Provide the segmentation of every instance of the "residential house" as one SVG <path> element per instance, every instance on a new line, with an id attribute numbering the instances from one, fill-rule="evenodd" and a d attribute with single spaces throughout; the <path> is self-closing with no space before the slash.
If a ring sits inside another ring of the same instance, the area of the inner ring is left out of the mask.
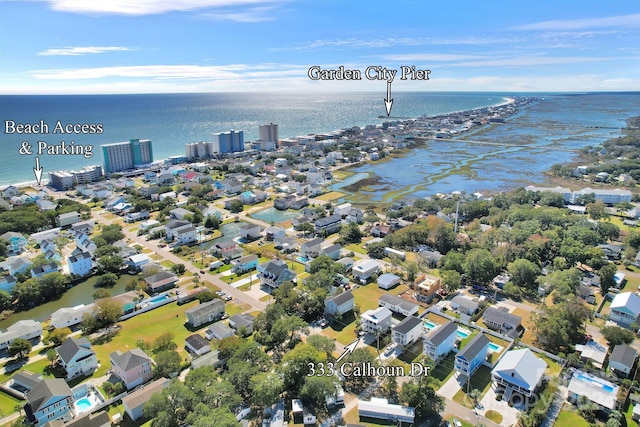
<path id="1" fill-rule="evenodd" d="M 488 327 L 501 333 L 514 337 L 516 336 L 521 325 L 521 317 L 510 313 L 506 307 L 494 308 L 496 307 L 487 307 L 484 312 L 482 318 L 485 324 Z"/>
<path id="2" fill-rule="evenodd" d="M 578 296 L 583 299 L 587 302 L 591 304 L 595 304 L 596 300 L 595 295 L 595 293 L 592 287 L 586 284 L 582 283 L 578 286 Z"/>
<path id="3" fill-rule="evenodd" d="M 80 213 L 75 211 L 67 213 L 58 215 L 56 218 L 56 225 L 61 228 L 68 227 L 75 223 L 81 221 L 81 217 Z"/>
<path id="4" fill-rule="evenodd" d="M 608 347 L 605 346 L 594 341 L 591 340 L 586 342 L 586 344 L 576 344 L 574 348 L 576 352 L 580 352 L 580 360 L 584 363 L 589 362 L 595 367 L 599 369 L 603 368 L 608 352 Z"/>
<path id="5" fill-rule="evenodd" d="M 585 396 L 587 400 L 597 405 L 599 410 L 608 413 L 614 410 L 617 405 L 617 398 L 619 386 L 601 378 L 579 370 L 576 370 L 573 374 L 570 382 L 568 386 L 568 400 L 573 403 L 578 403 L 581 396 Z"/>
<path id="6" fill-rule="evenodd" d="M 451 301 L 451 308 L 460 314 L 471 315 L 475 314 L 479 307 L 478 302 L 471 299 L 462 295 L 456 295 Z"/>
<path id="7" fill-rule="evenodd" d="M 240 238 L 246 241 L 252 241 L 261 238 L 263 229 L 260 225 L 249 223 L 243 223 L 239 228 L 239 234 Z"/>
<path id="8" fill-rule="evenodd" d="M 636 350 L 628 345 L 623 344 L 619 344 L 614 347 L 609 359 L 609 367 L 616 375 L 628 378 L 636 361 L 638 354 Z"/>
<path id="9" fill-rule="evenodd" d="M 352 208 L 347 215 L 345 219 L 346 223 L 354 223 L 361 224 L 363 221 L 364 215 L 362 209 Z"/>
<path id="10" fill-rule="evenodd" d="M 33 340 L 42 336 L 42 323 L 29 319 L 27 320 L 20 320 L 8 327 L 6 331 L 0 333 L 0 350 L 6 349 L 14 340 L 19 338 L 27 340 Z"/>
<path id="11" fill-rule="evenodd" d="M 191 361 L 191 368 L 196 369 L 205 366 L 211 366 L 216 369 L 222 367 L 226 364 L 226 359 L 221 359 L 219 355 L 219 351 L 215 350 L 204 355 L 196 358 Z"/>
<path id="12" fill-rule="evenodd" d="M 169 214 L 173 220 L 184 221 L 189 222 L 188 218 L 192 218 L 195 212 L 179 207 L 173 209 L 169 211 Z"/>
<path id="13" fill-rule="evenodd" d="M 418 311 L 419 305 L 400 297 L 390 294 L 383 294 L 379 299 L 379 305 L 387 308 L 393 312 L 407 316 L 412 316 L 417 315 Z"/>
<path id="14" fill-rule="evenodd" d="M 122 398 L 122 402 L 125 412 L 134 422 L 143 417 L 143 413 L 142 411 L 144 406 L 150 399 L 153 394 L 161 392 L 169 383 L 169 379 L 162 377 L 138 389 Z"/>
<path id="15" fill-rule="evenodd" d="M 97 245 L 92 241 L 88 235 L 80 232 L 75 234 L 75 241 L 77 248 L 78 252 L 89 252 L 92 256 L 96 249 L 97 249 Z M 72 253 L 73 256 L 77 253 Z"/>
<path id="16" fill-rule="evenodd" d="M 244 313 L 240 314 L 235 314 L 229 318 L 229 326 L 233 329 L 238 333 L 242 331 L 247 335 L 253 333 L 253 328 L 255 317 L 248 313 Z"/>
<path id="17" fill-rule="evenodd" d="M 26 394 L 42 381 L 42 375 L 35 374 L 25 370 L 21 370 L 2 385 L 11 389 L 11 394 L 16 396 L 22 400 L 27 400 Z M 4 391 L 7 392 L 6 388 Z"/>
<path id="18" fill-rule="evenodd" d="M 622 246 L 608 243 L 606 244 L 601 244 L 596 247 L 602 250 L 605 256 L 610 260 L 618 260 L 621 258 L 623 249 L 625 249 Z"/>
<path id="19" fill-rule="evenodd" d="M 59 272 L 60 270 L 59 266 L 54 262 L 50 262 L 52 263 L 45 264 L 31 269 L 31 275 L 33 278 L 37 278 L 41 277 L 46 274 L 55 272 Z"/>
<path id="20" fill-rule="evenodd" d="M 428 268 L 436 268 L 439 264 L 440 260 L 444 257 L 439 251 L 433 250 L 424 250 L 419 252 L 419 256 L 424 260 Z"/>
<path id="21" fill-rule="evenodd" d="M 15 286 L 17 282 L 16 278 L 13 276 L 9 274 L 5 274 L 1 276 L 0 277 L 0 290 L 6 292 L 10 294 Z"/>
<path id="22" fill-rule="evenodd" d="M 111 372 L 121 380 L 127 390 L 130 390 L 141 384 L 148 382 L 153 377 L 152 366 L 153 360 L 144 351 L 139 348 L 135 348 L 122 354 L 119 350 L 110 353 Z"/>
<path id="23" fill-rule="evenodd" d="M 457 337 L 457 326 L 452 322 L 448 320 L 445 324 L 436 326 L 423 338 L 423 353 L 428 356 L 437 363 L 440 359 L 450 353 L 454 349 Z"/>
<path id="24" fill-rule="evenodd" d="M 355 300 L 353 295 L 351 291 L 347 291 L 328 298 L 325 301 L 325 314 L 332 317 L 340 316 L 354 309 Z"/>
<path id="25" fill-rule="evenodd" d="M 369 310 L 361 314 L 361 330 L 368 333 L 377 333 L 384 334 L 389 331 L 391 325 L 392 313 L 387 307 L 378 307 L 377 309 Z"/>
<path id="26" fill-rule="evenodd" d="M 404 423 L 413 424 L 415 420 L 415 408 L 411 407 L 407 407 L 395 404 L 390 404 L 387 399 L 372 397 L 370 402 L 358 400 L 358 414 L 360 419 L 365 418 L 378 419 L 393 423 L 393 424 Z"/>
<path id="27" fill-rule="evenodd" d="M 81 323 L 85 314 L 92 314 L 95 307 L 94 302 L 86 305 L 82 304 L 68 308 L 61 308 L 52 313 L 51 318 L 51 324 L 56 328 L 72 327 Z"/>
<path id="28" fill-rule="evenodd" d="M 145 254 L 135 254 L 128 257 L 125 262 L 129 267 L 130 270 L 135 271 L 142 271 L 143 267 L 151 262 L 151 258 Z"/>
<path id="29" fill-rule="evenodd" d="M 27 393 L 27 398 L 28 404 L 24 407 L 27 419 L 32 423 L 39 425 L 43 425 L 51 420 L 61 419 L 68 422 L 75 414 L 73 398 L 73 393 L 65 380 L 57 378 L 41 380 L 34 388 Z"/>
<path id="30" fill-rule="evenodd" d="M 96 354 L 92 348 L 89 340 L 83 337 L 79 338 L 71 337 L 65 340 L 60 346 L 55 349 L 58 356 L 60 366 L 64 369 L 66 374 L 65 378 L 67 381 L 80 376 L 91 375 L 97 369 L 98 365 Z"/>
<path id="31" fill-rule="evenodd" d="M 371 259 L 367 259 L 365 260 L 361 260 L 355 263 L 352 268 L 352 273 L 355 279 L 361 283 L 366 284 L 369 279 L 375 274 L 379 274 L 381 270 L 381 266 L 378 260 Z"/>
<path id="32" fill-rule="evenodd" d="M 27 240 L 21 233 L 9 231 L 1 235 L 0 236 L 0 240 L 4 240 L 7 244 L 7 248 L 9 252 L 16 254 L 22 253 L 26 249 L 27 245 Z"/>
<path id="33" fill-rule="evenodd" d="M 336 214 L 321 218 L 315 221 L 314 226 L 316 233 L 321 234 L 328 235 L 336 232 L 340 230 L 342 221 L 342 217 Z"/>
<path id="34" fill-rule="evenodd" d="M 4 267 L 11 275 L 16 276 L 17 274 L 24 273 L 29 269 L 32 264 L 31 260 L 25 256 L 17 256 L 15 257 L 11 257 L 7 259 L 4 263 Z"/>
<path id="35" fill-rule="evenodd" d="M 230 327 L 225 324 L 221 322 L 216 322 L 209 326 L 209 327 L 204 333 L 206 339 L 210 340 L 215 339 L 221 340 L 235 335 L 234 331 Z"/>
<path id="36" fill-rule="evenodd" d="M 229 260 L 237 258 L 241 256 L 243 252 L 242 248 L 238 246 L 236 242 L 232 240 L 228 240 L 230 241 L 225 241 L 216 243 L 211 250 L 213 253 L 218 255 L 224 259 Z"/>
<path id="37" fill-rule="evenodd" d="M 164 226 L 166 234 L 166 240 L 171 241 L 175 239 L 175 231 L 183 227 L 187 227 L 192 225 L 190 222 L 182 220 L 175 220 L 175 219 L 170 221 Z"/>
<path id="38" fill-rule="evenodd" d="M 438 293 L 442 288 L 441 279 L 437 277 L 425 274 L 420 276 L 414 280 L 415 287 L 416 293 L 416 299 L 422 302 L 430 302 Z"/>
<path id="39" fill-rule="evenodd" d="M 173 288 L 177 283 L 179 279 L 178 276 L 171 272 L 167 271 L 162 271 L 156 274 L 145 278 L 145 283 L 147 284 L 147 288 L 150 294 L 154 294 L 163 291 Z"/>
<path id="40" fill-rule="evenodd" d="M 377 281 L 378 287 L 387 290 L 399 284 L 401 279 L 397 275 L 390 273 L 384 273 L 378 277 Z"/>
<path id="41" fill-rule="evenodd" d="M 537 357 L 533 351 L 528 348 L 508 351 L 500 360 L 491 372 L 493 382 L 497 386 L 501 386 L 505 388 L 504 400 L 509 401 L 512 393 L 515 392 L 521 394 L 527 398 L 531 398 L 537 389 L 541 384 L 544 377 L 547 364 L 545 361 Z"/>
<path id="42" fill-rule="evenodd" d="M 349 213 L 351 211 L 352 207 L 351 203 L 344 203 L 342 204 L 334 207 L 333 214 L 335 215 L 339 215 L 342 217 L 346 217 Z"/>
<path id="43" fill-rule="evenodd" d="M 85 220 L 87 221 L 83 221 L 72 224 L 70 228 L 70 231 L 76 233 L 80 232 L 89 235 L 93 233 L 95 225 L 95 222 L 92 220 Z"/>
<path id="44" fill-rule="evenodd" d="M 269 288 L 272 290 L 278 288 L 284 281 L 295 281 L 296 275 L 295 271 L 289 269 L 283 260 L 276 259 L 269 261 L 258 266 L 259 277 L 261 285 Z"/>
<path id="45" fill-rule="evenodd" d="M 218 320 L 221 318 L 225 311 L 225 303 L 220 299 L 216 299 L 200 304 L 185 311 L 188 325 L 193 328 L 197 328 L 206 323 Z"/>
<path id="46" fill-rule="evenodd" d="M 390 227 L 391 226 L 384 224 L 374 224 L 370 230 L 370 234 L 374 237 L 379 238 L 384 237 L 391 232 Z"/>
<path id="47" fill-rule="evenodd" d="M 333 244 L 329 246 L 320 250 L 319 255 L 322 255 L 327 256 L 333 260 L 337 260 L 339 259 L 341 255 L 342 247 L 340 244 Z"/>
<path id="48" fill-rule="evenodd" d="M 398 324 L 392 328 L 392 340 L 400 346 L 403 347 L 409 346 L 420 339 L 423 329 L 423 320 L 414 316 L 408 316 Z"/>
<path id="49" fill-rule="evenodd" d="M 485 361 L 490 341 L 483 333 L 479 333 L 462 349 L 458 353 L 455 358 L 455 368 L 458 373 L 470 377 L 481 364 Z"/>
<path id="50" fill-rule="evenodd" d="M 135 212 L 126 214 L 124 220 L 127 223 L 131 223 L 139 221 L 147 220 L 151 217 L 148 211 L 141 211 L 139 212 Z"/>
<path id="51" fill-rule="evenodd" d="M 185 339 L 185 348 L 191 353 L 198 356 L 204 355 L 212 350 L 209 342 L 199 334 L 192 334 Z"/>
<path id="52" fill-rule="evenodd" d="M 243 185 L 241 182 L 235 179 L 230 179 L 226 178 L 219 182 L 222 186 L 222 188 L 228 196 L 231 196 L 239 194 L 242 191 Z"/>
<path id="53" fill-rule="evenodd" d="M 246 272 L 257 268 L 259 261 L 258 255 L 253 254 L 245 256 L 232 261 L 231 260 L 232 268 L 233 272 L 237 274 L 241 274 Z"/>
<path id="54" fill-rule="evenodd" d="M 271 226 L 266 229 L 265 234 L 265 240 L 268 241 L 274 241 L 276 237 L 281 237 L 286 235 L 285 230 L 281 227 L 275 226 Z"/>
<path id="55" fill-rule="evenodd" d="M 173 230 L 174 242 L 177 245 L 188 245 L 192 243 L 197 242 L 198 238 L 198 232 L 195 226 L 190 224 L 185 226 Z"/>
<path id="56" fill-rule="evenodd" d="M 8 185 L 3 191 L 2 189 L 2 195 L 5 199 L 9 199 L 18 195 L 20 192 L 18 188 L 12 185 Z"/>
<path id="57" fill-rule="evenodd" d="M 317 238 L 305 242 L 300 245 L 300 253 L 303 257 L 312 258 L 316 258 L 319 254 L 321 250 L 322 243 L 323 243 L 325 239 Z"/>
<path id="58" fill-rule="evenodd" d="M 640 315 L 640 297 L 634 293 L 630 292 L 625 292 L 616 295 L 613 299 L 610 307 L 609 320 L 614 322 L 623 327 L 628 327 L 633 323 L 640 323 L 638 320 Z"/>
<path id="59" fill-rule="evenodd" d="M 67 258 L 67 262 L 70 274 L 74 276 L 81 277 L 86 275 L 90 273 L 93 267 L 92 255 L 88 252 L 81 252 L 76 255 L 72 255 Z"/>

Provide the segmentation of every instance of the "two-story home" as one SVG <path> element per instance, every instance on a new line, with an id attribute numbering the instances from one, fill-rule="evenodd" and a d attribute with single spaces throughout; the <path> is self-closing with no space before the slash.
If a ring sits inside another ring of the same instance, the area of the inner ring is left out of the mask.
<path id="1" fill-rule="evenodd" d="M 623 327 L 628 327 L 633 323 L 639 323 L 640 309 L 640 296 L 638 296 L 634 293 L 630 292 L 625 292 L 616 295 L 611 304 L 610 309 L 609 320 L 614 322 Z"/>
<path id="2" fill-rule="evenodd" d="M 470 377 L 479 367 L 485 361 L 490 341 L 483 333 L 479 333 L 469 342 L 466 345 L 455 357 L 455 370 L 460 374 Z"/>
<path id="3" fill-rule="evenodd" d="M 154 275 L 144 278 L 148 290 L 150 294 L 154 294 L 175 287 L 179 279 L 178 276 L 171 272 L 167 271 L 162 271 Z"/>
<path id="4" fill-rule="evenodd" d="M 111 371 L 123 383 L 127 390 L 130 390 L 141 384 L 148 382 L 153 377 L 152 366 L 153 360 L 141 348 L 135 348 L 122 354 L 120 351 L 113 352 L 109 355 L 111 366 Z"/>
<path id="5" fill-rule="evenodd" d="M 296 277 L 296 273 L 288 268 L 286 264 L 283 260 L 276 259 L 269 261 L 258 266 L 259 275 L 261 286 L 265 286 L 271 290 L 278 288 L 284 281 L 294 281 Z"/>
<path id="6" fill-rule="evenodd" d="M 412 344 L 420 339 L 423 329 L 423 322 L 420 318 L 413 316 L 407 316 L 406 318 L 392 328 L 392 339 L 397 345 L 403 348 Z"/>
<path id="7" fill-rule="evenodd" d="M 332 212 L 336 215 L 340 215 L 342 217 L 346 217 L 349 212 L 350 212 L 352 208 L 352 204 L 350 203 L 344 203 L 342 204 L 334 207 L 334 211 Z"/>
<path id="8" fill-rule="evenodd" d="M 342 222 L 342 219 L 340 215 L 334 215 L 336 214 L 321 218 L 315 221 L 314 225 L 315 233 L 323 235 L 328 235 L 336 232 L 340 230 Z"/>
<path id="9" fill-rule="evenodd" d="M 72 255 L 67 258 L 67 262 L 70 274 L 74 276 L 82 277 L 90 273 L 93 267 L 92 255 L 88 252 L 81 252 L 76 255 Z"/>
<path id="10" fill-rule="evenodd" d="M 530 399 L 542 382 L 547 366 L 546 362 L 537 356 L 528 348 L 508 351 L 493 369 L 491 373 L 494 384 L 505 387 L 505 399 L 506 401 L 513 391 L 519 393 Z"/>
<path id="11" fill-rule="evenodd" d="M 410 316 L 417 315 L 419 306 L 416 304 L 397 296 L 390 294 L 383 294 L 379 299 L 379 306 L 385 307 L 389 309 L 393 312 L 400 314 L 404 316 Z"/>
<path id="12" fill-rule="evenodd" d="M 239 234 L 240 238 L 246 241 L 252 241 L 261 238 L 263 229 L 260 225 L 249 223 L 243 223 L 239 228 Z"/>
<path id="13" fill-rule="evenodd" d="M 231 196 L 239 194 L 242 191 L 243 185 L 241 182 L 235 179 L 230 179 L 226 178 L 219 182 L 222 186 L 222 189 L 225 191 L 226 195 Z"/>
<path id="14" fill-rule="evenodd" d="M 58 356 L 59 364 L 65 371 L 66 375 L 65 377 L 67 381 L 79 376 L 90 375 L 97 369 L 98 365 L 96 354 L 91 347 L 91 343 L 85 338 L 76 338 L 72 337 L 65 340 L 60 346 L 55 349 Z"/>
<path id="15" fill-rule="evenodd" d="M 14 276 L 21 273 L 25 273 L 31 267 L 32 263 L 28 257 L 24 256 L 14 256 L 16 257 L 11 257 L 4 262 L 4 267 L 10 274 Z"/>
<path id="16" fill-rule="evenodd" d="M 609 359 L 609 368 L 617 375 L 625 378 L 629 376 L 636 362 L 638 352 L 633 348 L 628 345 L 620 344 L 614 347 Z"/>
<path id="17" fill-rule="evenodd" d="M 143 407 L 150 399 L 153 394 L 161 392 L 169 383 L 169 379 L 162 377 L 138 389 L 122 398 L 122 403 L 126 412 L 133 421 L 143 418 Z"/>
<path id="18" fill-rule="evenodd" d="M 185 347 L 192 355 L 199 356 L 203 355 L 212 351 L 211 346 L 208 340 L 207 340 L 198 334 L 192 334 L 185 339 Z"/>
<path id="19" fill-rule="evenodd" d="M 14 340 L 19 338 L 27 340 L 32 340 L 42 336 L 42 323 L 29 319 L 26 320 L 20 320 L 9 326 L 5 332 L 0 333 L 0 350 L 6 349 Z"/>
<path id="20" fill-rule="evenodd" d="M 92 220 L 85 220 L 87 221 L 83 221 L 75 223 L 70 227 L 71 232 L 75 233 L 80 232 L 88 235 L 92 234 L 95 226 L 95 222 Z"/>
<path id="21" fill-rule="evenodd" d="M 173 234 L 174 238 L 173 240 L 176 245 L 188 245 L 197 242 L 198 238 L 198 232 L 195 226 L 190 224 L 185 226 L 173 230 Z"/>
<path id="22" fill-rule="evenodd" d="M 378 260 L 371 259 L 367 259 L 365 260 L 361 260 L 355 263 L 352 268 L 352 273 L 355 279 L 359 281 L 362 284 L 366 284 L 369 279 L 375 274 L 379 274 L 381 270 L 381 266 Z"/>
<path id="23" fill-rule="evenodd" d="M 355 304 L 355 300 L 353 295 L 351 291 L 347 291 L 328 298 L 325 301 L 325 314 L 333 318 L 337 316 L 341 316 L 350 311 L 353 310 Z"/>
<path id="24" fill-rule="evenodd" d="M 322 248 L 322 244 L 324 240 L 320 238 L 316 238 L 305 242 L 300 245 L 300 253 L 303 257 L 312 258 L 317 258 Z"/>
<path id="25" fill-rule="evenodd" d="M 164 225 L 166 236 L 166 241 L 174 241 L 175 237 L 176 230 L 186 227 L 193 226 L 190 222 L 183 220 L 179 220 L 173 219 Z"/>
<path id="26" fill-rule="evenodd" d="M 52 313 L 51 318 L 51 324 L 56 328 L 72 327 L 81 323 L 85 314 L 92 314 L 95 307 L 94 302 L 89 304 L 82 304 L 72 307 L 61 308 Z"/>
<path id="27" fill-rule="evenodd" d="M 9 274 L 4 274 L 0 273 L 0 290 L 6 292 L 10 294 L 17 283 L 17 279 L 13 276 Z"/>
<path id="28" fill-rule="evenodd" d="M 200 304 L 185 311 L 187 322 L 191 327 L 196 328 L 206 323 L 220 319 L 225 311 L 225 304 L 223 300 L 219 299 L 213 299 L 213 300 Z"/>
<path id="29" fill-rule="evenodd" d="M 26 249 L 27 245 L 27 239 L 21 233 L 9 231 L 1 235 L 0 236 L 0 240 L 7 242 L 7 249 L 11 252 L 15 254 L 20 254 Z"/>
<path id="30" fill-rule="evenodd" d="M 231 262 L 232 266 L 232 271 L 237 274 L 241 274 L 246 272 L 257 268 L 259 261 L 258 255 L 253 254 L 248 255 L 232 261 Z"/>
<path id="31" fill-rule="evenodd" d="M 244 250 L 233 240 L 228 240 L 230 241 L 217 242 L 211 250 L 213 253 L 218 255 L 224 259 L 229 260 L 237 258 L 241 256 Z"/>
<path id="32" fill-rule="evenodd" d="M 424 274 L 416 278 L 414 282 L 416 291 L 416 300 L 423 302 L 430 302 L 437 294 L 442 288 L 442 283 L 440 278 L 433 276 Z"/>
<path id="33" fill-rule="evenodd" d="M 390 273 L 384 273 L 378 277 L 377 282 L 379 288 L 387 290 L 392 288 L 400 283 L 400 277 L 394 274 Z"/>
<path id="34" fill-rule="evenodd" d="M 501 307 L 497 308 L 493 307 L 487 307 L 484 312 L 482 318 L 484 322 L 489 328 L 510 336 L 515 337 L 517 334 L 521 324 L 521 317 L 510 313 L 506 307 Z"/>
<path id="35" fill-rule="evenodd" d="M 238 333 L 243 334 L 249 334 L 253 333 L 253 329 L 255 317 L 249 313 L 241 313 L 233 315 L 229 319 L 229 326 L 233 329 Z"/>
<path id="36" fill-rule="evenodd" d="M 50 262 L 50 263 L 35 267 L 31 269 L 31 275 L 33 278 L 37 278 L 41 277 L 46 274 L 54 272 L 59 272 L 60 270 L 59 266 L 54 262 Z"/>
<path id="37" fill-rule="evenodd" d="M 456 295 L 451 301 L 451 308 L 460 314 L 465 315 L 473 315 L 477 311 L 479 307 L 479 303 L 465 296 L 461 295 Z"/>
<path id="38" fill-rule="evenodd" d="M 439 362 L 441 358 L 446 356 L 454 349 L 457 336 L 457 327 L 453 322 L 449 321 L 447 323 L 437 326 L 424 336 L 423 341 L 423 353 L 429 357 L 435 362 Z"/>
<path id="39" fill-rule="evenodd" d="M 361 330 L 367 333 L 384 334 L 389 331 L 391 325 L 392 313 L 387 307 L 378 307 L 377 309 L 369 310 L 361 314 L 361 325 L 360 323 Z"/>
<path id="40" fill-rule="evenodd" d="M 27 418 L 30 422 L 41 426 L 50 421 L 61 419 L 64 421 L 70 421 L 75 415 L 73 399 L 73 393 L 64 379 L 53 378 L 55 379 L 45 379 L 36 384 L 26 395 L 28 403 L 24 408 Z"/>
<path id="41" fill-rule="evenodd" d="M 328 257 L 332 259 L 333 260 L 337 260 L 339 259 L 341 255 L 342 247 L 340 244 L 333 244 L 324 248 L 323 248 L 319 251 L 319 255 L 323 255 Z"/>

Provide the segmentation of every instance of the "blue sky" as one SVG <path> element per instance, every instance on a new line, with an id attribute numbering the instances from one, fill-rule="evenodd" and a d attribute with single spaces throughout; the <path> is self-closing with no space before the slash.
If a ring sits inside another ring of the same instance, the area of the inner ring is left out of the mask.
<path id="1" fill-rule="evenodd" d="M 0 94 L 95 93 L 156 93 L 160 92 L 386 90 L 384 81 L 311 81 L 306 74 L 310 66 L 317 65 L 328 70 L 340 67 L 362 70 L 377 65 L 397 70 L 403 65 L 432 70 L 428 81 L 394 80 L 392 90 L 467 91 L 611 91 L 640 89 L 640 1 L 584 1 L 501 1 L 355 0 L 39 0 L 12 1 L 0 0 Z"/>

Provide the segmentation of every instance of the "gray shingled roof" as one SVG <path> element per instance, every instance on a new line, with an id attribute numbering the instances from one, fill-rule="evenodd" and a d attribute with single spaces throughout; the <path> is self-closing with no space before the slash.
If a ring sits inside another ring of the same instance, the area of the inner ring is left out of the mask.
<path id="1" fill-rule="evenodd" d="M 198 334 L 194 334 L 189 336 L 184 340 L 191 346 L 191 347 L 197 350 L 199 350 L 205 347 L 210 345 L 208 341 L 200 335 Z"/>
<path id="2" fill-rule="evenodd" d="M 352 293 L 351 291 L 347 291 L 330 298 L 327 299 L 326 302 L 332 301 L 337 305 L 335 306 L 339 306 L 350 300 L 354 298 Z"/>
<path id="3" fill-rule="evenodd" d="M 633 365 L 637 356 L 637 351 L 629 346 L 627 345 L 616 345 L 613 350 L 610 356 L 610 362 L 616 362 L 622 364 L 631 368 Z"/>
<path id="4" fill-rule="evenodd" d="M 407 311 L 413 310 L 419 305 L 414 303 L 413 303 L 402 298 L 394 295 L 388 294 L 383 294 L 379 299 L 379 301 L 383 301 L 393 305 L 398 306 Z"/>
<path id="5" fill-rule="evenodd" d="M 83 337 L 77 338 L 72 337 L 64 341 L 56 350 L 61 359 L 67 364 L 72 360 L 77 353 L 83 349 L 93 353 L 95 352 L 91 349 L 91 345 L 88 339 Z"/>
<path id="6" fill-rule="evenodd" d="M 120 351 L 115 351 L 110 354 L 110 359 L 116 364 L 124 371 L 126 372 L 138 366 L 140 366 L 152 360 L 141 348 L 135 348 L 131 350 L 124 353 L 120 353 Z"/>
<path id="7" fill-rule="evenodd" d="M 422 320 L 420 318 L 413 316 L 408 316 L 393 328 L 393 330 L 398 332 L 402 334 L 406 334 L 417 326 L 422 324 Z"/>
<path id="8" fill-rule="evenodd" d="M 483 333 L 479 333 L 458 353 L 457 357 L 461 357 L 468 361 L 472 360 L 488 345 L 490 341 Z"/>
<path id="9" fill-rule="evenodd" d="M 430 342 L 436 347 L 446 340 L 450 336 L 456 333 L 457 327 L 453 322 L 449 321 L 448 322 L 433 329 L 425 338 L 425 340 Z"/>
<path id="10" fill-rule="evenodd" d="M 32 390 L 27 393 L 27 398 L 34 413 L 38 411 L 54 397 L 63 397 L 72 396 L 72 391 L 64 379 L 55 378 L 53 379 L 45 379 L 38 383 Z"/>

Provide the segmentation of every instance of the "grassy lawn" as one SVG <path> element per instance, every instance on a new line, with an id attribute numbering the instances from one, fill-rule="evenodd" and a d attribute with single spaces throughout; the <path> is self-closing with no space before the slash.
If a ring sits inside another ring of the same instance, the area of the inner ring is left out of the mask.
<path id="1" fill-rule="evenodd" d="M 355 316 L 353 312 L 349 312 L 343 316 L 343 317 L 339 322 L 335 321 L 328 327 L 323 330 L 322 334 L 339 342 L 344 345 L 346 345 L 354 341 L 356 337 L 355 330 Z"/>
<path id="2" fill-rule="evenodd" d="M 370 283 L 364 286 L 361 286 L 354 290 L 353 293 L 355 299 L 355 303 L 360 307 L 360 312 L 363 313 L 368 310 L 377 308 L 379 299 L 386 291 L 378 287 L 376 283 Z"/>
<path id="3" fill-rule="evenodd" d="M 314 199 L 325 202 L 335 200 L 345 196 L 347 194 L 337 191 L 332 191 L 319 196 L 314 198 Z"/>
<path id="4" fill-rule="evenodd" d="M 427 319 L 437 324 L 443 324 L 450 320 L 433 312 L 431 312 L 427 314 Z"/>
<path id="5" fill-rule="evenodd" d="M 362 245 L 353 243 L 355 244 L 349 244 L 344 247 L 345 249 L 349 251 L 353 251 L 354 253 L 367 254 L 367 252 L 363 247 L 362 249 Z"/>
<path id="6" fill-rule="evenodd" d="M 541 358 L 546 362 L 548 367 L 545 371 L 547 375 L 552 376 L 556 376 L 560 373 L 561 369 L 561 365 L 544 355 L 537 355 Z"/>
<path id="7" fill-rule="evenodd" d="M 590 425 L 587 421 L 576 413 L 572 411 L 562 410 L 559 415 L 554 425 L 560 427 L 589 427 Z"/>
<path id="8" fill-rule="evenodd" d="M 631 404 L 629 404 L 628 408 L 624 413 L 624 414 L 626 421 L 627 427 L 638 427 L 638 423 L 632 419 L 632 415 L 634 406 L 631 402 Z"/>
<path id="9" fill-rule="evenodd" d="M 3 392 L 0 392 L 0 410 L 3 416 L 6 416 L 17 411 L 14 410 L 16 406 L 26 403 L 26 401 L 22 401 L 15 398 Z"/>
<path id="10" fill-rule="evenodd" d="M 471 377 L 469 386 L 466 384 L 454 395 L 453 400 L 473 410 L 473 400 L 467 397 L 466 389 L 470 390 L 477 389 L 481 391 L 481 395 L 478 400 L 482 399 L 482 398 L 491 385 L 491 369 L 483 365 L 479 367 Z"/>
<path id="11" fill-rule="evenodd" d="M 521 308 L 517 308 L 511 313 L 522 318 L 522 325 L 525 329 L 524 333 L 521 339 L 524 342 L 531 345 L 534 344 L 536 336 L 533 331 L 533 325 L 531 321 L 531 312 L 528 311 Z"/>
<path id="12" fill-rule="evenodd" d="M 473 330 L 472 333 L 465 338 L 460 341 L 459 350 L 463 350 L 466 345 L 480 332 L 477 330 Z"/>
<path id="13" fill-rule="evenodd" d="M 141 338 L 148 342 L 152 342 L 157 337 L 169 331 L 174 335 L 174 341 L 177 345 L 177 350 L 184 358 L 188 355 L 184 349 L 184 339 L 193 333 L 185 327 L 185 311 L 199 304 L 197 300 L 179 306 L 175 303 L 171 303 L 151 311 L 139 315 L 120 323 L 121 327 L 117 335 L 108 343 L 93 346 L 101 366 L 97 370 L 93 377 L 105 375 L 110 366 L 109 359 L 109 353 L 118 350 L 125 352 L 137 347 L 136 341 Z"/>
<path id="14" fill-rule="evenodd" d="M 439 387 L 443 385 L 453 375 L 455 371 L 454 367 L 455 363 L 455 353 L 450 352 L 445 358 L 441 360 L 439 364 L 431 371 L 430 375 L 439 382 Z"/>

